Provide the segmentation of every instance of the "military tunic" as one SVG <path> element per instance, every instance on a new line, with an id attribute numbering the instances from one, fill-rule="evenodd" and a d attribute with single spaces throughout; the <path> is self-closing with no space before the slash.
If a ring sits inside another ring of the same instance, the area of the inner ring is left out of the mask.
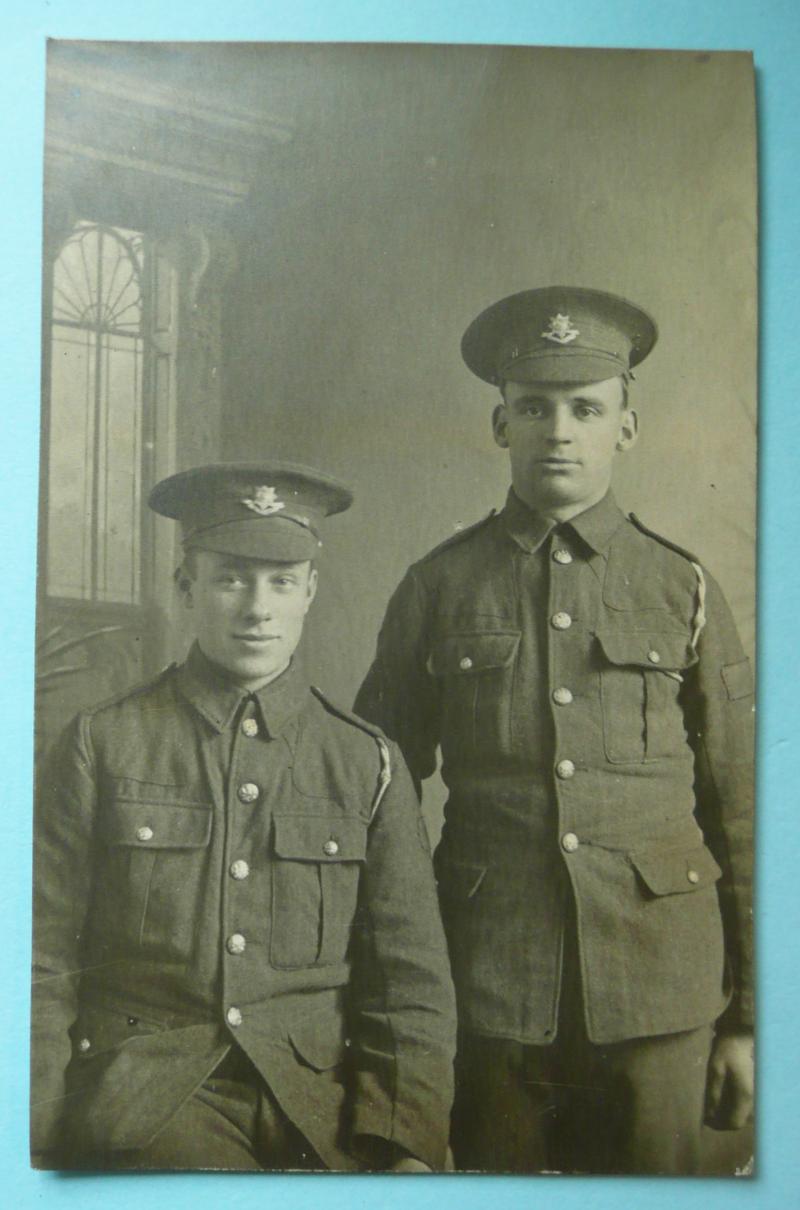
<path id="1" fill-rule="evenodd" d="M 382 1139 L 436 1167 L 444 1162 L 452 1087 L 454 1007 L 427 841 L 412 783 L 397 752 L 376 729 L 333 707 L 308 685 L 296 663 L 266 688 L 249 695 L 214 670 L 196 646 L 184 666 L 170 668 L 153 682 L 77 717 L 45 774 L 37 817 L 33 1063 L 33 1148 L 97 1152 L 140 1149 L 151 1141 L 236 1044 L 259 1072 L 282 1110 L 329 1168 L 355 1168 L 359 1140 Z"/>
<path id="2" fill-rule="evenodd" d="M 674 1033 L 709 1023 L 723 1013 L 732 1028 L 752 1021 L 751 923 L 752 689 L 749 667 L 720 589 L 692 559 L 624 517 L 611 495 L 566 524 L 554 525 L 527 509 L 511 491 L 503 512 L 449 540 L 411 568 L 390 601 L 374 660 L 355 707 L 398 741 L 417 782 L 434 772 L 438 744 L 449 795 L 436 865 L 462 1024 L 471 1033 L 545 1046 L 556 1036 L 566 922 L 574 918 L 586 1036 L 595 1044 Z"/>

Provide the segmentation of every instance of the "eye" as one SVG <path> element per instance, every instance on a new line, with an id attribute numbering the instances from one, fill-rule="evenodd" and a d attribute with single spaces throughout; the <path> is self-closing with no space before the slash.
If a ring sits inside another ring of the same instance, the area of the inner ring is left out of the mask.
<path id="1" fill-rule="evenodd" d="M 585 404 L 578 404 L 575 409 L 575 415 L 582 419 L 587 419 L 598 415 L 599 411 L 595 406 L 583 403 Z"/>
<path id="2" fill-rule="evenodd" d="M 522 415 L 537 418 L 542 415 L 542 409 L 541 405 L 534 402 L 528 402 L 523 404 L 520 410 Z"/>

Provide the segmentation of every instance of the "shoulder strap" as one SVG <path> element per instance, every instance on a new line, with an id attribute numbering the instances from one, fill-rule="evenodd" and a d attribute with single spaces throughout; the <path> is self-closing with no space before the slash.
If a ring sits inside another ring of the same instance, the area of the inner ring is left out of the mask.
<path id="1" fill-rule="evenodd" d="M 391 756 L 387 741 L 381 729 L 331 701 L 317 686 L 311 685 L 310 690 L 328 712 L 366 733 L 375 741 L 379 754 L 379 766 L 378 783 L 371 807 L 370 822 L 373 820 L 387 791 L 392 780 Z"/>
<path id="2" fill-rule="evenodd" d="M 691 647 L 696 650 L 698 640 L 706 622 L 705 602 L 706 598 L 706 582 L 703 570 L 696 556 L 684 548 L 645 526 L 634 513 L 629 513 L 629 519 L 639 531 L 688 560 L 694 570 L 697 582 L 696 595 L 696 606 L 692 624 L 692 630 Z"/>
<path id="3" fill-rule="evenodd" d="M 492 509 L 488 515 L 473 524 L 458 530 L 436 546 L 423 557 L 420 562 L 425 562 L 451 547 L 463 542 L 485 526 L 496 516 L 496 510 Z"/>

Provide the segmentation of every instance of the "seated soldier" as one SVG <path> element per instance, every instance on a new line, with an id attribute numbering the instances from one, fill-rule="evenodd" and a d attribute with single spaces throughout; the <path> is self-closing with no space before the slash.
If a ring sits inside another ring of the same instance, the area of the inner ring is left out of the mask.
<path id="1" fill-rule="evenodd" d="M 334 479 L 301 467 L 274 462 L 207 466 L 174 475 L 152 490 L 150 507 L 181 522 L 184 557 L 177 576 L 185 617 L 197 637 L 186 661 L 141 686 L 80 714 L 66 731 L 44 774 L 36 824 L 32 1119 L 34 1162 L 39 1166 L 151 1169 L 434 1169 L 445 1163 L 454 1043 L 453 996 L 424 823 L 404 761 L 380 730 L 334 705 L 307 681 L 295 653 L 317 585 L 316 557 L 322 517 L 348 508 L 352 494 Z"/>

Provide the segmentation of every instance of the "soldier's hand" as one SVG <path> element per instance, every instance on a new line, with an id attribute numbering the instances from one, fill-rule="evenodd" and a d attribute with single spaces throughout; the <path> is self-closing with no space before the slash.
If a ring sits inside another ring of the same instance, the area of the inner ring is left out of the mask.
<path id="1" fill-rule="evenodd" d="M 390 1169 L 391 1172 L 402 1173 L 431 1173 L 432 1169 L 428 1165 L 412 1156 L 405 1156 L 394 1163 Z"/>
<path id="2" fill-rule="evenodd" d="M 714 1042 L 709 1063 L 706 1090 L 706 1123 L 716 1130 L 730 1130 L 739 1129 L 752 1120 L 754 1095 L 754 1055 L 752 1033 L 722 1034 Z"/>

